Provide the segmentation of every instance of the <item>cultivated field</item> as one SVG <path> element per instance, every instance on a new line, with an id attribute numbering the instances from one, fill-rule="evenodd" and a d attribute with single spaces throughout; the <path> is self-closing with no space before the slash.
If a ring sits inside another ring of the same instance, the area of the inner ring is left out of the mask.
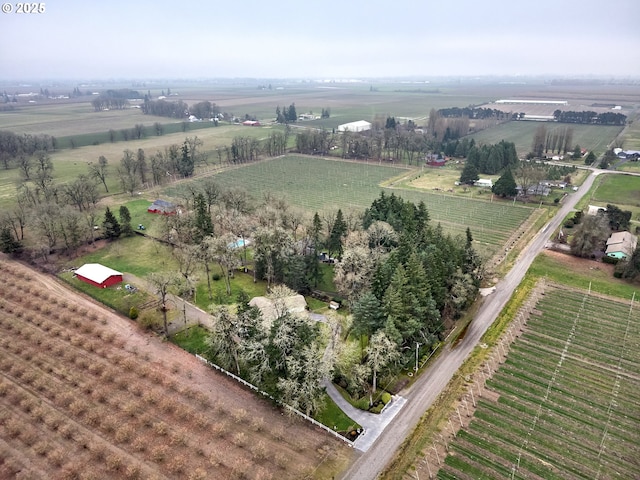
<path id="1" fill-rule="evenodd" d="M 291 205 L 297 206 L 309 212 L 341 209 L 346 210 L 367 208 L 383 189 L 388 194 L 393 193 L 415 203 L 425 202 L 433 223 L 441 223 L 445 231 L 454 235 L 463 234 L 469 226 L 482 254 L 492 254 L 505 244 L 508 238 L 531 214 L 532 208 L 497 201 L 493 202 L 415 189 L 380 187 L 381 182 L 391 185 L 390 177 L 411 173 L 407 169 L 373 164 L 349 162 L 291 155 L 241 167 L 219 173 L 214 178 L 225 188 L 243 188 L 258 200 L 268 192 L 287 199 Z M 167 187 L 166 192 L 169 196 L 178 194 L 176 187 Z"/>
<path id="2" fill-rule="evenodd" d="M 623 127 L 613 126 L 585 125 L 553 123 L 541 123 L 533 121 L 513 121 L 470 135 L 477 143 L 492 144 L 497 143 L 503 140 L 514 143 L 518 154 L 523 156 L 531 151 L 534 133 L 540 125 L 545 125 L 548 131 L 558 128 L 570 127 L 574 129 L 573 143 L 594 152 L 598 155 L 603 154 L 609 143 L 613 141 Z"/>
<path id="3" fill-rule="evenodd" d="M 522 335 L 513 343 L 505 363 L 487 384 L 491 392 L 478 400 L 478 407 L 468 428 L 461 430 L 449 447 L 449 454 L 437 477 L 443 479 L 575 479 L 640 478 L 640 464 L 637 453 L 640 442 L 640 401 L 637 394 L 640 389 L 640 353 L 637 348 L 640 337 L 640 307 L 636 298 L 635 302 L 616 300 L 565 287 L 551 286 L 540 298 Z"/>
<path id="4" fill-rule="evenodd" d="M 344 444 L 307 424 L 283 415 L 269 404 L 208 368 L 186 352 L 151 335 L 141 333 L 134 324 L 64 288 L 51 279 L 8 260 L 0 260 L 0 323 L 3 334 L 0 338 L 0 477 L 21 479 L 170 478 L 200 479 L 221 478 L 235 479 L 330 478 L 344 467 L 350 453 Z"/>

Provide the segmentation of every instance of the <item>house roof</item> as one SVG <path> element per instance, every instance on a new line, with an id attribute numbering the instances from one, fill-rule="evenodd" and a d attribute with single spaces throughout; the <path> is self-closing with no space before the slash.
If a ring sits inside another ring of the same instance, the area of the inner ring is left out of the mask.
<path id="1" fill-rule="evenodd" d="M 636 247 L 637 243 L 637 237 L 626 230 L 621 232 L 616 232 L 611 235 L 607 241 L 606 254 L 621 252 L 629 256 L 632 254 Z"/>
<path id="2" fill-rule="evenodd" d="M 277 311 L 283 308 L 277 306 L 275 300 L 261 296 L 259 297 L 255 297 L 250 300 L 249 305 L 257 307 L 261 312 L 263 320 L 267 325 L 271 325 L 273 321 L 280 316 L 282 312 Z M 307 305 L 304 296 L 298 294 L 288 297 L 283 298 L 284 308 L 290 313 L 302 313 L 306 311 L 306 307 Z"/>
<path id="3" fill-rule="evenodd" d="M 122 273 L 100 264 L 94 263 L 89 263 L 91 264 L 86 264 L 79 268 L 75 271 L 76 275 L 79 275 L 93 281 L 97 283 L 102 283 L 110 277 L 116 275 L 122 275 Z"/>

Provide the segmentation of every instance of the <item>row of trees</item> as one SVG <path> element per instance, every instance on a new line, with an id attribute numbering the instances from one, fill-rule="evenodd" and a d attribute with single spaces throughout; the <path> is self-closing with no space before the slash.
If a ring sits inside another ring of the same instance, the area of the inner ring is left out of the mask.
<path id="1" fill-rule="evenodd" d="M 554 119 L 559 122 L 566 123 L 591 124 L 606 125 L 625 125 L 627 117 L 623 114 L 615 112 L 606 112 L 597 114 L 596 112 L 590 111 L 562 111 L 558 109 L 554 111 Z"/>
<path id="2" fill-rule="evenodd" d="M 573 144 L 572 146 L 574 131 L 572 127 L 560 127 L 549 130 L 545 124 L 542 124 L 537 127 L 533 137 L 532 150 L 533 156 L 540 157 L 545 153 L 566 153 L 574 149 Z"/>
<path id="3" fill-rule="evenodd" d="M 295 123 L 298 119 L 298 117 L 295 106 L 295 103 L 291 103 L 288 108 L 286 107 L 280 108 L 280 106 L 276 106 L 276 122 L 282 124 Z"/>
<path id="4" fill-rule="evenodd" d="M 503 120 L 510 119 L 510 114 L 497 109 L 470 106 L 468 107 L 452 107 L 440 109 L 436 112 L 441 116 L 447 118 L 466 117 L 470 119 L 476 119 L 497 118 Z"/>
<path id="5" fill-rule="evenodd" d="M 146 99 L 141 106 L 141 109 L 144 114 L 174 118 L 184 118 L 189 115 L 189 108 L 187 104 L 180 100 L 177 101 L 155 100 Z"/>
<path id="6" fill-rule="evenodd" d="M 92 106 L 94 107 L 95 111 L 99 111 L 107 109 L 116 109 L 121 110 L 126 108 L 130 105 L 129 100 L 142 98 L 141 94 L 138 91 L 129 89 L 119 89 L 117 90 L 109 89 L 98 96 L 91 101 Z"/>
<path id="7" fill-rule="evenodd" d="M 36 152 L 50 152 L 56 149 L 56 140 L 53 136 L 41 134 L 37 135 L 27 134 L 18 134 L 8 131 L 0 131 L 0 161 L 4 169 L 8 169 L 17 167 L 22 163 L 29 163 Z"/>

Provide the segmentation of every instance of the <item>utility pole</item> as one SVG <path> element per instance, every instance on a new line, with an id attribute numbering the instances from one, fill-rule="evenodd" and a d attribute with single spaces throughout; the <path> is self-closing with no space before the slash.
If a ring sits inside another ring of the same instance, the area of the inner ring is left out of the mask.
<path id="1" fill-rule="evenodd" d="M 422 344 L 418 342 L 416 342 L 416 348 L 415 367 L 415 371 L 417 375 L 418 367 L 419 350 L 419 346 Z"/>

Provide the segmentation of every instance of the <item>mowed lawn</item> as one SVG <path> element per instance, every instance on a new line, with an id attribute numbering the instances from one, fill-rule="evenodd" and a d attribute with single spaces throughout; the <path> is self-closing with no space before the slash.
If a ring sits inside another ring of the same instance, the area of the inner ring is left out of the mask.
<path id="1" fill-rule="evenodd" d="M 640 177 L 636 176 L 620 174 L 604 174 L 598 176 L 588 195 L 585 196 L 578 205 L 577 208 L 585 210 L 589 204 L 596 205 L 604 207 L 608 204 L 613 204 L 624 210 L 632 211 L 632 215 L 631 219 L 632 225 L 630 229 L 633 232 L 640 221 Z"/>
<path id="2" fill-rule="evenodd" d="M 531 151 L 534 133 L 540 125 L 546 126 L 548 133 L 558 128 L 570 127 L 574 130 L 572 146 L 578 145 L 599 155 L 604 153 L 608 144 L 615 139 L 623 127 L 613 126 L 583 125 L 554 123 L 550 122 L 541 124 L 533 121 L 513 121 L 470 135 L 477 143 L 492 144 L 497 143 L 503 140 L 515 143 L 517 152 L 522 156 Z"/>
<path id="3" fill-rule="evenodd" d="M 468 225 L 483 254 L 491 255 L 503 245 L 516 228 L 530 216 L 531 208 L 504 202 L 483 200 L 415 189 L 381 187 L 382 183 L 393 185 L 392 177 L 400 178 L 411 171 L 404 168 L 300 156 L 290 155 L 218 173 L 215 178 L 223 189 L 242 188 L 259 201 L 265 193 L 274 194 L 287 200 L 291 205 L 299 207 L 311 213 L 341 209 L 345 211 L 366 209 L 383 190 L 388 194 L 394 194 L 414 203 L 425 202 L 433 223 L 441 223 L 447 233 L 463 235 Z M 179 196 L 179 191 L 171 185 L 165 189 L 166 196 Z"/>

